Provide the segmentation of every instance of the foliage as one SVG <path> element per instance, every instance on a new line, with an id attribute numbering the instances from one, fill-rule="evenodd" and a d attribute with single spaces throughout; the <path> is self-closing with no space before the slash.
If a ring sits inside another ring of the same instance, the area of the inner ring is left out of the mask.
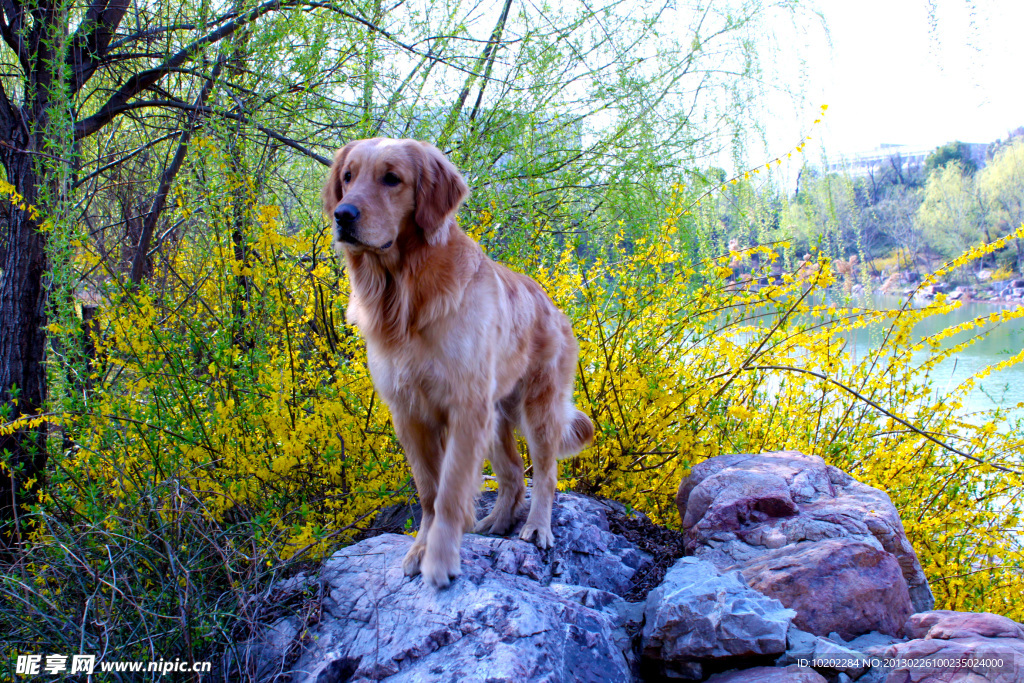
<path id="1" fill-rule="evenodd" d="M 982 206 L 979 200 L 974 176 L 966 172 L 959 162 L 953 161 L 930 175 L 923 192 L 923 200 L 917 214 L 927 242 L 940 253 L 951 258 L 963 252 L 970 247 L 982 242 L 985 236 Z"/>
<path id="2" fill-rule="evenodd" d="M 989 209 L 987 217 L 990 233 L 998 237 L 1024 222 L 1024 139 L 1017 138 L 1000 148 L 993 158 L 977 175 L 977 182 L 979 191 Z M 1007 264 L 1019 272 L 1024 272 L 1024 257 L 1019 240 L 1014 240 L 1015 250 L 1014 258 L 1005 260 Z"/>
<path id="3" fill-rule="evenodd" d="M 973 175 L 977 169 L 977 164 L 971 159 L 968 147 L 963 142 L 955 141 L 938 147 L 925 160 L 926 171 L 929 175 L 934 172 L 945 168 L 952 163 L 958 164 L 962 173 Z"/>
<path id="4" fill-rule="evenodd" d="M 843 177 L 821 176 L 811 173 L 806 167 L 801 174 L 801 185 L 782 219 L 782 228 L 777 238 L 790 240 L 799 248 L 806 250 L 813 246 L 817 246 L 838 257 L 846 256 L 851 247 L 856 250 L 860 213 L 852 180 Z"/>
<path id="5" fill-rule="evenodd" d="M 177 655 L 202 660 L 279 614 L 267 591 L 271 581 L 353 537 L 378 507 L 414 496 L 405 461 L 367 374 L 361 342 L 340 320 L 348 293 L 318 220 L 289 231 L 276 207 L 251 196 L 253 229 L 244 261 L 235 257 L 229 206 L 208 212 L 208 234 L 178 245 L 165 264 L 168 277 L 138 289 L 110 287 L 94 336 L 90 398 L 81 412 L 59 416 L 66 438 L 76 446 L 60 459 L 35 518 L 35 542 L 0 585 L 0 614 L 10 646 L 20 651 L 80 649 L 125 658 Z M 911 333 L 916 322 L 956 307 L 940 300 L 928 308 L 877 311 L 854 308 L 835 294 L 829 261 L 822 257 L 799 275 L 786 274 L 757 289 L 744 284 L 769 276 L 779 255 L 766 246 L 743 253 L 742 275 L 728 267 L 731 257 L 691 262 L 686 237 L 703 217 L 685 210 L 693 201 L 682 186 L 656 234 L 608 244 L 585 266 L 576 256 L 576 242 L 558 243 L 542 223 L 528 239 L 545 247 L 519 255 L 502 252 L 512 266 L 534 275 L 571 316 L 582 347 L 577 402 L 599 425 L 595 446 L 562 465 L 560 488 L 614 497 L 669 525 L 679 524 L 672 497 L 680 479 L 692 465 L 717 454 L 791 448 L 818 455 L 891 494 L 943 608 L 996 611 L 1020 619 L 1024 577 L 1020 539 L 1005 533 L 1019 527 L 1022 448 L 1020 424 L 1001 432 L 1005 409 L 965 419 L 959 415 L 964 394 L 987 369 L 945 395 L 934 389 L 936 364 L 974 342 L 986 318 L 916 343 Z M 467 230 L 496 254 L 499 217 L 485 211 Z M 868 327 L 881 336 L 880 348 L 853 357 L 843 335 Z M 249 279 L 244 309 L 238 306 L 239 275 Z M 1004 322 L 1024 317 L 1021 311 L 1005 311 L 991 318 Z M 80 259 L 96 259 L 80 244 Z"/>
<path id="6" fill-rule="evenodd" d="M 59 195 L 40 207 L 42 225 L 60 228 L 48 247 L 61 266 L 48 329 L 49 412 L 0 427 L 1 435 L 51 422 L 43 494 L 25 522 L 32 541 L 11 549 L 0 583 L 0 627 L 9 653 L 83 651 L 108 659 L 207 658 L 224 651 L 279 615 L 272 583 L 353 538 L 381 506 L 415 496 L 404 458 L 367 373 L 363 345 L 343 320 L 348 283 L 329 247 L 315 197 L 322 170 L 313 160 L 345 140 L 370 135 L 407 135 L 442 141 L 475 188 L 462 220 L 493 257 L 536 277 L 573 319 L 581 349 L 578 402 L 599 424 L 595 446 L 562 465 L 561 487 L 616 498 L 674 525 L 674 487 L 690 466 L 718 453 L 792 447 L 816 454 L 891 493 L 944 607 L 994 610 L 1020 619 L 1021 547 L 1005 530 L 1018 528 L 1022 425 L 999 429 L 1005 411 L 961 417 L 962 398 L 974 379 L 942 395 L 934 390 L 935 367 L 968 340 L 940 335 L 919 343 L 911 334 L 916 321 L 950 309 L 942 300 L 927 309 L 859 310 L 838 295 L 827 258 L 861 251 L 862 193 L 854 184 L 808 178 L 796 203 L 754 185 L 756 171 L 727 181 L 721 170 L 694 171 L 748 120 L 761 77 L 757 56 L 759 18 L 772 9 L 795 11 L 796 3 L 742 2 L 739 8 L 696 0 L 679 7 L 518 6 L 502 19 L 460 2 L 340 7 L 321 3 L 272 3 L 216 49 L 168 65 L 167 58 L 245 9 L 242 4 L 212 20 L 207 5 L 137 7 L 129 37 L 152 43 L 96 67 L 79 99 L 64 97 L 65 122 L 91 120 L 104 135 L 80 136 L 73 150 L 47 145 L 64 175 L 38 179 Z M 94 108 L 157 67 L 161 81 L 100 123 Z M 10 176 L 0 186 L 4 208 L 40 218 Z M 854 357 L 844 336 L 856 329 L 874 330 L 879 349 Z M 687 20 L 678 45 L 660 30 L 669 15 Z M 958 267 L 1008 245 L 1009 235 L 951 264 Z M 2 52 L 7 91 L 23 65 Z M 774 243 L 798 226 L 800 243 Z"/>

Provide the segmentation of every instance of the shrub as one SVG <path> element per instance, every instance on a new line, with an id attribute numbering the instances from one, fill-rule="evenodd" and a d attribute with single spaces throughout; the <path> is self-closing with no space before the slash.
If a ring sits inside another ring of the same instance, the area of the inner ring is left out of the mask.
<path id="1" fill-rule="evenodd" d="M 327 248 L 323 225 L 285 228 L 278 209 L 252 198 L 251 232 L 240 241 L 228 215 L 209 214 L 205 231 L 192 233 L 172 250 L 149 285 L 123 289 L 112 276 L 92 336 L 95 349 L 81 407 L 58 417 L 67 448 L 58 458 L 34 517 L 34 536 L 0 582 L 0 616 L 7 646 L 17 652 L 82 650 L 115 659 L 171 657 L 208 658 L 275 618 L 277 607 L 265 598 L 273 581 L 351 539 L 380 506 L 414 496 L 405 460 L 367 373 L 362 341 L 342 323 L 348 283 Z M 1024 311 L 1002 311 L 923 340 L 913 339 L 914 324 L 958 306 L 940 298 L 928 308 L 874 311 L 837 296 L 830 264 L 824 257 L 798 274 L 771 280 L 772 246 L 756 247 L 761 271 L 733 273 L 729 257 L 693 262 L 687 237 L 697 228 L 681 188 L 658 233 L 591 246 L 596 256 L 586 264 L 575 257 L 577 245 L 538 225 L 520 240 L 505 240 L 487 210 L 467 230 L 517 268 L 536 277 L 574 322 L 581 349 L 577 402 L 599 426 L 595 445 L 562 465 L 560 487 L 619 499 L 664 524 L 679 525 L 672 497 L 681 478 L 696 463 L 720 453 L 794 449 L 817 455 L 891 494 L 942 608 L 996 611 L 1020 620 L 1024 585 L 1019 528 L 1022 457 L 1020 421 L 1008 421 L 1008 407 L 964 417 L 961 410 L 966 393 L 991 367 L 944 394 L 935 391 L 936 364 L 978 340 L 982 324 L 1020 319 Z M 876 330 L 878 347 L 853 359 L 843 334 L 863 328 Z M 947 271 L 1001 247 L 1010 236 L 949 264 Z M 913 363 L 913 350 L 927 351 L 925 363 Z M 999 365 L 1020 363 L 1022 351 Z"/>

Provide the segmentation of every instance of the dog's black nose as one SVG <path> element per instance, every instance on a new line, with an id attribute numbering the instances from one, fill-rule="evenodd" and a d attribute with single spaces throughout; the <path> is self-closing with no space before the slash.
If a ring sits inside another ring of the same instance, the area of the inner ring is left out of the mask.
<path id="1" fill-rule="evenodd" d="M 338 228 L 338 241 L 354 244 L 358 243 L 355 233 L 355 227 L 360 215 L 358 208 L 350 204 L 342 204 L 335 210 L 334 215 Z"/>
<path id="2" fill-rule="evenodd" d="M 343 204 L 338 207 L 334 213 L 335 218 L 339 226 L 344 227 L 353 227 L 360 217 L 360 211 L 354 205 L 348 204 Z"/>

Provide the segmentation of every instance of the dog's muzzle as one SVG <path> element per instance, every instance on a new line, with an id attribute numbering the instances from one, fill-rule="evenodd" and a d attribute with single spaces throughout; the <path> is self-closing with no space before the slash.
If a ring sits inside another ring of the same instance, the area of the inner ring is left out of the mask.
<path id="1" fill-rule="evenodd" d="M 335 210 L 334 215 L 338 228 L 338 235 L 339 241 L 354 244 L 360 243 L 356 236 L 355 230 L 360 214 L 358 208 L 350 204 L 342 204 Z"/>

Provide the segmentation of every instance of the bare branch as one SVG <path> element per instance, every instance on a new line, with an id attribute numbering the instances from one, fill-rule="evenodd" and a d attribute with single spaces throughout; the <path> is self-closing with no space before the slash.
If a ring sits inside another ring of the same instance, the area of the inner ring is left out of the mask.
<path id="1" fill-rule="evenodd" d="M 122 105 L 112 114 L 115 115 L 132 110 L 155 107 L 176 109 L 194 112 L 210 116 L 215 116 L 251 125 L 263 134 L 284 144 L 296 150 L 326 166 L 330 166 L 332 162 L 330 158 L 314 152 L 297 141 L 262 125 L 253 123 L 250 118 L 235 112 L 219 110 L 205 106 L 199 106 L 178 100 L 166 99 L 162 100 L 154 100 L 136 101 Z"/>
<path id="2" fill-rule="evenodd" d="M 128 104 L 129 100 L 152 86 L 169 73 L 174 70 L 209 46 L 231 35 L 240 28 L 271 12 L 284 8 L 297 6 L 297 0 L 268 0 L 267 2 L 239 15 L 234 19 L 185 47 L 158 66 L 135 74 L 109 98 L 107 102 L 93 115 L 75 123 L 75 139 L 79 140 L 91 135 L 108 123 L 118 114 L 131 108 Z"/>
<path id="3" fill-rule="evenodd" d="M 128 0 L 93 0 L 72 40 L 72 45 L 66 61 L 74 69 L 70 86 L 72 92 L 77 92 L 94 73 L 103 61 L 109 49 L 110 43 L 128 8 Z"/>
<path id="4" fill-rule="evenodd" d="M 143 225 L 137 250 L 131 266 L 130 281 L 136 285 L 141 282 L 148 260 L 149 245 L 157 223 L 165 205 L 168 192 L 185 158 L 191 136 L 197 125 L 198 114 L 194 114 L 179 139 L 175 155 L 161 176 L 159 185 Z M 225 58 L 221 57 L 216 63 L 212 71 L 196 101 L 197 109 L 203 107 L 221 71 Z"/>
<path id="5" fill-rule="evenodd" d="M 25 43 L 21 36 L 23 32 L 25 10 L 23 6 L 16 5 L 10 0 L 0 0 L 0 7 L 2 11 L 0 15 L 0 33 L 7 44 L 16 55 L 26 75 L 30 72 L 29 52 Z"/>

